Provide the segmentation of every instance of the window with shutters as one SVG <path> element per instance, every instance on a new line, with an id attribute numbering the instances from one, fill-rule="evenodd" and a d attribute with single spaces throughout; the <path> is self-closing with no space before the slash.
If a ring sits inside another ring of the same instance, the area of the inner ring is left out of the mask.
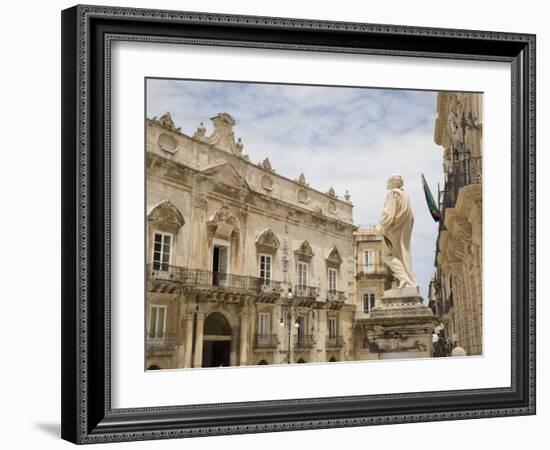
<path id="1" fill-rule="evenodd" d="M 337 329 L 337 318 L 335 317 L 330 317 L 329 320 L 328 324 L 329 326 L 329 337 L 332 338 L 336 338 L 338 330 Z"/>
<path id="2" fill-rule="evenodd" d="M 298 286 L 303 287 L 307 286 L 308 274 L 308 264 L 304 262 L 298 262 Z"/>
<path id="3" fill-rule="evenodd" d="M 373 250 L 366 250 L 364 253 L 364 260 L 365 272 L 370 273 L 368 272 L 372 272 L 374 269 L 374 254 Z"/>
<path id="4" fill-rule="evenodd" d="M 328 271 L 328 290 L 332 292 L 333 292 L 337 290 L 337 270 L 333 268 L 329 268 Z"/>
<path id="5" fill-rule="evenodd" d="M 258 322 L 258 334 L 262 337 L 266 337 L 270 335 L 271 331 L 271 317 L 270 313 L 262 312 L 259 313 Z"/>
<path id="6" fill-rule="evenodd" d="M 260 277 L 263 281 L 263 285 L 269 286 L 271 284 L 272 272 L 272 255 L 260 254 Z"/>
<path id="7" fill-rule="evenodd" d="M 149 312 L 148 338 L 161 338 L 165 337 L 166 323 L 166 315 L 167 307 L 164 305 L 151 305 L 149 311 Z"/>
<path id="8" fill-rule="evenodd" d="M 364 294 L 363 295 L 363 312 L 365 313 L 369 313 L 375 306 L 375 293 L 366 293 Z"/>
<path id="9" fill-rule="evenodd" d="M 153 250 L 153 258 L 152 262 L 153 266 L 153 270 L 160 271 L 168 271 L 171 262 L 172 244 L 172 235 L 166 233 L 156 232 L 154 233 Z"/>

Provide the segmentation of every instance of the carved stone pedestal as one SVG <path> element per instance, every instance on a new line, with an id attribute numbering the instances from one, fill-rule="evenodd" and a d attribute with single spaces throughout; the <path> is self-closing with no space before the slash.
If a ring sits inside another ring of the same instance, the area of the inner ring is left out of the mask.
<path id="1" fill-rule="evenodd" d="M 367 338 L 369 348 L 371 353 L 377 353 L 379 359 L 432 357 L 432 334 L 437 321 L 430 308 L 423 304 L 423 300 L 417 288 L 392 289 L 385 291 L 379 305 L 371 310 L 369 318 L 365 319 L 363 325 L 364 334 Z"/>

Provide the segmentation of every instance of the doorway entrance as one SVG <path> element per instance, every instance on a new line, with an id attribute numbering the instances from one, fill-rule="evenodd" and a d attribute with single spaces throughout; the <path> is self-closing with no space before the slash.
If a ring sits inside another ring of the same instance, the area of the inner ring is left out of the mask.
<path id="1" fill-rule="evenodd" d="M 203 350 L 202 359 L 202 367 L 221 367 L 230 365 L 231 339 L 231 328 L 227 320 L 223 314 L 215 312 L 207 316 L 204 326 Z"/>
<path id="2" fill-rule="evenodd" d="M 226 284 L 227 278 L 229 258 L 229 246 L 220 244 L 215 244 L 213 248 L 212 259 L 213 283 L 214 286 L 223 286 Z"/>

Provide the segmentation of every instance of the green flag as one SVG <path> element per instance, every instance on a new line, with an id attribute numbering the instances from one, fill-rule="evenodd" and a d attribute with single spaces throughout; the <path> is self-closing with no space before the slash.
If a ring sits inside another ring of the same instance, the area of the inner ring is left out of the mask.
<path id="1" fill-rule="evenodd" d="M 437 204 L 434 199 L 429 187 L 423 174 L 421 176 L 423 188 L 428 208 L 435 222 L 439 222 L 442 216 Z"/>

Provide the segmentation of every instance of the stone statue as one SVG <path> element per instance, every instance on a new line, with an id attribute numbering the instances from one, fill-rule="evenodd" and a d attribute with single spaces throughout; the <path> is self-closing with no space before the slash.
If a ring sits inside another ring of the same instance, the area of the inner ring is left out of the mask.
<path id="1" fill-rule="evenodd" d="M 404 183 L 401 175 L 395 175 L 389 178 L 387 185 L 388 192 L 386 198 L 381 218 L 377 227 L 383 238 L 382 256 L 383 260 L 399 283 L 397 288 L 412 287 L 419 287 L 412 269 L 410 247 L 411 236 L 414 220 L 413 214 L 407 192 L 403 188 Z"/>

